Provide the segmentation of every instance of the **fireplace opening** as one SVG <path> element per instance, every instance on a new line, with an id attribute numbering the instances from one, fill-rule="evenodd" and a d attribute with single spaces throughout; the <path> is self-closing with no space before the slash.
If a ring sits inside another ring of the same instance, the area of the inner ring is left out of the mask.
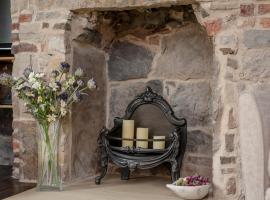
<path id="1" fill-rule="evenodd" d="M 214 128 L 213 122 L 215 117 L 212 107 L 216 71 L 213 62 L 213 44 L 206 31 L 198 22 L 191 5 L 181 5 L 177 6 L 154 8 L 141 8 L 129 10 L 107 11 L 78 10 L 73 12 L 69 23 L 66 27 L 67 31 L 66 44 L 70 50 L 67 56 L 74 67 L 82 67 L 86 72 L 87 76 L 95 76 L 99 89 L 81 104 L 76 106 L 76 111 L 72 115 L 72 144 L 70 156 L 71 160 L 70 170 L 73 178 L 79 178 L 87 176 L 93 176 L 97 173 L 99 168 L 97 144 L 98 133 L 103 126 L 112 127 L 114 117 L 123 117 L 125 108 L 134 97 L 144 91 L 146 86 L 150 86 L 154 91 L 162 95 L 172 106 L 176 116 L 186 118 L 188 126 L 188 137 L 187 148 L 181 172 L 182 176 L 198 173 L 211 179 L 212 175 L 212 144 Z M 167 171 L 161 168 L 146 173 L 158 175 L 168 175 Z M 110 173 L 119 172 L 115 168 L 111 168 Z M 146 112 L 144 118 L 148 117 Z M 144 173 L 140 171 L 136 174 Z"/>

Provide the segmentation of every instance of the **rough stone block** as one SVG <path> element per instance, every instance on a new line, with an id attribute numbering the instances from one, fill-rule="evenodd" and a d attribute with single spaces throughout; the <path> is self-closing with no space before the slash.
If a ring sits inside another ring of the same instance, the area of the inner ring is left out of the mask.
<path id="1" fill-rule="evenodd" d="M 264 15 L 265 14 L 270 13 L 270 4 L 259 4 L 258 7 L 258 14 Z"/>
<path id="2" fill-rule="evenodd" d="M 210 104 L 211 96 L 211 90 L 210 85 L 208 81 L 203 81 L 184 83 L 177 83 L 168 81 L 165 86 L 166 90 L 166 97 L 173 108 L 177 117 L 183 117 L 187 119 L 188 126 L 205 125 L 210 122 L 210 114 L 211 108 Z"/>
<path id="3" fill-rule="evenodd" d="M 228 66 L 234 69 L 238 69 L 238 61 L 235 59 L 228 57 L 227 60 L 227 66 Z"/>
<path id="4" fill-rule="evenodd" d="M 228 123 L 228 127 L 229 129 L 233 129 L 237 128 L 237 125 L 233 108 L 231 108 L 229 112 Z"/>
<path id="5" fill-rule="evenodd" d="M 188 141 L 186 149 L 187 152 L 204 154 L 207 155 L 211 155 L 212 153 L 212 141 L 213 139 L 211 135 L 204 132 L 200 130 L 194 130 L 192 131 L 188 131 Z"/>
<path id="6" fill-rule="evenodd" d="M 45 22 L 42 23 L 42 28 L 45 29 L 45 28 L 49 28 L 49 23 Z"/>
<path id="7" fill-rule="evenodd" d="M 184 158 L 184 163 L 186 159 L 186 163 L 187 161 L 188 163 L 200 166 L 204 166 L 211 167 L 212 165 L 212 157 L 207 157 L 195 156 L 187 155 L 185 159 Z"/>
<path id="8" fill-rule="evenodd" d="M 127 85 L 125 84 L 114 84 L 111 86 L 110 101 L 110 109 L 109 107 L 110 113 L 109 124 L 111 127 L 114 118 L 117 117 L 123 117 L 125 112 L 125 110 L 128 105 L 136 96 L 136 95 L 140 94 L 145 91 L 146 86 L 150 86 L 153 90 L 154 91 L 162 95 L 163 91 L 162 92 L 163 85 L 161 81 L 157 80 L 151 80 L 153 81 L 145 82 L 134 82 Z"/>
<path id="9" fill-rule="evenodd" d="M 222 19 L 216 19 L 214 20 L 209 20 L 204 23 L 204 24 L 206 28 L 207 34 L 210 36 L 214 36 L 221 30 L 222 26 Z"/>
<path id="10" fill-rule="evenodd" d="M 16 121 L 13 123 L 14 129 L 15 127 L 14 131 L 19 133 L 21 136 L 21 148 L 20 157 L 23 161 L 20 165 L 20 178 L 24 180 L 35 180 L 37 175 L 37 148 L 36 137 L 37 135 L 36 122 L 31 120 L 26 120 L 24 121 Z"/>
<path id="11" fill-rule="evenodd" d="M 225 135 L 225 147 L 227 152 L 233 152 L 234 150 L 234 134 L 227 134 L 229 135 Z"/>
<path id="12" fill-rule="evenodd" d="M 208 37 L 205 31 L 197 24 L 191 24 L 178 30 L 177 32 L 167 36 L 162 39 L 161 50 L 162 51 L 160 55 L 156 60 L 156 66 L 150 76 L 159 77 L 173 79 L 181 79 L 185 80 L 188 79 L 207 78 L 212 76 L 213 70 L 212 63 L 213 49 L 211 40 Z"/>
<path id="13" fill-rule="evenodd" d="M 16 42 L 19 41 L 19 34 L 17 33 L 12 33 L 11 36 L 11 40 L 12 42 Z"/>
<path id="14" fill-rule="evenodd" d="M 220 162 L 222 165 L 225 164 L 235 164 L 236 162 L 236 158 L 232 156 L 233 157 L 220 157 Z"/>
<path id="15" fill-rule="evenodd" d="M 126 80 L 131 79 L 142 78 L 146 78 L 150 70 L 152 63 L 153 58 L 153 54 L 147 49 L 141 46 L 139 46 L 125 41 L 123 42 L 118 42 L 114 43 L 110 51 L 110 57 L 108 63 L 108 67 L 109 79 L 115 81 Z"/>
<path id="16" fill-rule="evenodd" d="M 99 155 L 97 151 L 98 147 L 97 142 L 98 134 L 102 127 L 106 125 L 106 96 L 107 92 L 106 81 L 106 61 L 105 54 L 89 45 L 78 43 L 73 43 L 73 64 L 74 68 L 81 67 L 84 71 L 86 77 L 94 77 L 98 87 L 97 89 L 89 93 L 80 103 L 73 106 L 72 121 L 70 122 L 72 127 L 72 143 L 71 168 L 72 172 L 71 176 L 75 178 L 82 178 L 86 176 L 93 176 L 99 171 Z"/>
<path id="17" fill-rule="evenodd" d="M 262 77 L 270 77 L 270 71 L 269 67 L 270 59 L 270 51 L 266 49 L 260 49 L 258 50 L 248 50 L 244 55 L 242 59 L 243 69 L 242 68 L 243 71 L 246 75 L 245 79 L 250 79 Z"/>
<path id="18" fill-rule="evenodd" d="M 269 17 L 267 18 L 261 18 L 260 21 L 260 25 L 264 28 L 270 28 L 270 18 Z"/>
<path id="19" fill-rule="evenodd" d="M 20 23 L 12 23 L 12 30 L 18 30 L 20 26 Z"/>
<path id="20" fill-rule="evenodd" d="M 245 32 L 244 33 L 244 39 L 243 41 L 246 47 L 251 48 L 263 48 L 270 47 L 270 30 L 249 30 Z"/>
<path id="21" fill-rule="evenodd" d="M 32 14 L 21 14 L 19 17 L 19 23 L 31 22 L 32 20 Z"/>
<path id="22" fill-rule="evenodd" d="M 65 40 L 64 36 L 60 35 L 58 36 L 51 36 L 48 41 L 48 51 L 50 52 L 54 52 L 65 53 L 66 51 L 65 41 L 63 40 Z"/>
<path id="23" fill-rule="evenodd" d="M 38 12 L 36 16 L 36 21 L 42 21 L 53 20 L 58 19 L 62 17 L 62 15 L 61 11 L 41 11 L 43 12 Z M 63 19 L 65 19 L 64 17 Z"/>
<path id="24" fill-rule="evenodd" d="M 253 4 L 244 4 L 240 5 L 240 16 L 244 17 L 253 16 L 254 14 L 255 5 Z"/>
<path id="25" fill-rule="evenodd" d="M 226 185 L 226 194 L 229 195 L 235 195 L 236 193 L 236 179 L 233 177 L 232 177 L 228 179 Z"/>
<path id="26" fill-rule="evenodd" d="M 53 29 L 56 29 L 70 31 L 71 29 L 71 28 L 70 24 L 66 23 L 56 23 L 55 25 L 54 23 Z"/>
<path id="27" fill-rule="evenodd" d="M 17 45 L 13 45 L 12 48 L 12 53 L 15 54 L 23 52 L 37 52 L 38 50 L 36 45 L 28 43 L 26 43 L 22 42 L 24 43 L 20 43 Z"/>

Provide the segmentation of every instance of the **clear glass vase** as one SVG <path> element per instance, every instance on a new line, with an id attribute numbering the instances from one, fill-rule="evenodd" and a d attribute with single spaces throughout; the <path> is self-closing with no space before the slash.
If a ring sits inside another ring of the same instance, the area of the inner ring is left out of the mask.
<path id="1" fill-rule="evenodd" d="M 49 191 L 53 190 L 60 191 L 62 190 L 62 185 L 60 168 L 59 163 L 59 142 L 60 128 L 61 124 L 59 119 L 55 121 L 50 123 L 43 123 L 39 122 L 38 125 L 38 166 L 37 189 L 39 191 Z"/>

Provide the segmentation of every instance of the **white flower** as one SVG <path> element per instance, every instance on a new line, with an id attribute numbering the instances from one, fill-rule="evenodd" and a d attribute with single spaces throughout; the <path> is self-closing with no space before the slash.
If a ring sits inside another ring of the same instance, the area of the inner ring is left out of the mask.
<path id="1" fill-rule="evenodd" d="M 39 81 L 38 83 L 37 81 L 33 83 L 32 88 L 34 89 L 38 89 L 36 90 L 40 89 L 41 85 Z"/>
<path id="2" fill-rule="evenodd" d="M 67 105 L 65 101 L 61 100 L 60 102 L 61 108 L 65 108 Z"/>
<path id="3" fill-rule="evenodd" d="M 51 105 L 50 108 L 51 111 L 54 112 L 56 111 L 55 107 Z"/>
<path id="4" fill-rule="evenodd" d="M 59 87 L 56 82 L 52 82 L 50 84 L 49 82 L 49 86 L 53 89 L 51 90 L 56 91 L 60 88 Z"/>
<path id="5" fill-rule="evenodd" d="M 76 71 L 74 73 L 74 75 L 78 77 L 82 77 L 83 75 L 83 70 L 80 68 L 76 69 Z"/>
<path id="6" fill-rule="evenodd" d="M 43 73 L 38 73 L 34 75 L 36 76 L 34 77 L 38 78 L 42 78 L 46 75 Z"/>
<path id="7" fill-rule="evenodd" d="M 37 102 L 39 102 L 39 103 L 43 101 L 43 98 L 40 96 L 38 96 Z"/>
<path id="8" fill-rule="evenodd" d="M 32 72 L 29 74 L 28 81 L 29 79 L 29 83 L 33 83 L 36 82 L 35 74 L 36 73 Z"/>
<path id="9" fill-rule="evenodd" d="M 90 89 L 95 89 L 96 87 L 96 83 L 93 78 L 91 79 L 87 82 L 87 87 Z"/>
<path id="10" fill-rule="evenodd" d="M 61 116 L 65 116 L 67 114 L 67 110 L 64 108 L 62 107 L 60 108 Z"/>
<path id="11" fill-rule="evenodd" d="M 56 121 L 56 115 L 54 114 L 50 114 L 52 115 L 47 115 L 47 118 L 48 122 Z"/>
<path id="12" fill-rule="evenodd" d="M 31 91 L 27 91 L 26 93 L 25 91 L 25 95 L 29 97 L 34 97 L 35 96 Z"/>
<path id="13" fill-rule="evenodd" d="M 74 81 L 75 83 L 75 78 L 73 77 L 71 77 L 68 81 L 68 85 L 73 85 Z"/>

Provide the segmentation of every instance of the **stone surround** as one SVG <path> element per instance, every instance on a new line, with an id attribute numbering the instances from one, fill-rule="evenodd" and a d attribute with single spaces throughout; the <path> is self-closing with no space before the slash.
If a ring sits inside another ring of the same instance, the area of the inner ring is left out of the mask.
<path id="1" fill-rule="evenodd" d="M 262 85 L 269 88 L 270 22 L 270 3 L 266 0 L 226 0 L 154 0 L 150 1 L 138 0 L 102 0 L 98 1 L 80 0 L 76 1 L 70 0 L 12 0 L 12 26 L 13 50 L 15 54 L 14 75 L 21 74 L 24 66 L 32 65 L 36 70 L 50 71 L 57 66 L 60 61 L 65 60 L 77 67 L 81 67 L 87 70 L 87 75 L 96 77 L 100 87 L 93 95 L 89 101 L 77 107 L 83 114 L 72 113 L 65 123 L 65 129 L 61 142 L 61 154 L 63 179 L 67 182 L 94 176 L 97 172 L 96 138 L 98 129 L 105 123 L 111 127 L 112 117 L 122 115 L 124 107 L 134 95 L 142 91 L 146 85 L 152 86 L 157 92 L 162 93 L 173 106 L 177 114 L 188 118 L 189 125 L 189 136 L 188 151 L 183 168 L 184 175 L 199 171 L 201 174 L 211 176 L 214 185 L 213 196 L 215 200 L 228 199 L 232 200 L 243 199 L 246 194 L 242 176 L 239 129 L 239 94 L 246 92 L 252 93 L 253 89 Z M 35 122 L 26 112 L 22 104 L 14 97 L 14 122 L 13 145 L 15 154 L 14 163 L 14 176 L 23 181 L 35 180 L 36 156 L 33 150 L 35 146 Z M 119 27 L 110 25 L 111 16 L 117 15 L 126 10 L 148 13 L 145 8 L 165 9 L 174 10 L 166 7 L 190 4 L 182 12 L 192 13 L 191 7 L 196 17 L 181 18 L 182 11 L 171 13 L 174 23 L 170 23 L 160 16 L 158 21 L 148 21 L 145 25 L 151 24 L 150 28 L 145 30 L 139 29 L 123 24 Z M 264 190 L 270 186 L 265 181 Z M 86 123 L 87 116 L 92 123 Z"/>

